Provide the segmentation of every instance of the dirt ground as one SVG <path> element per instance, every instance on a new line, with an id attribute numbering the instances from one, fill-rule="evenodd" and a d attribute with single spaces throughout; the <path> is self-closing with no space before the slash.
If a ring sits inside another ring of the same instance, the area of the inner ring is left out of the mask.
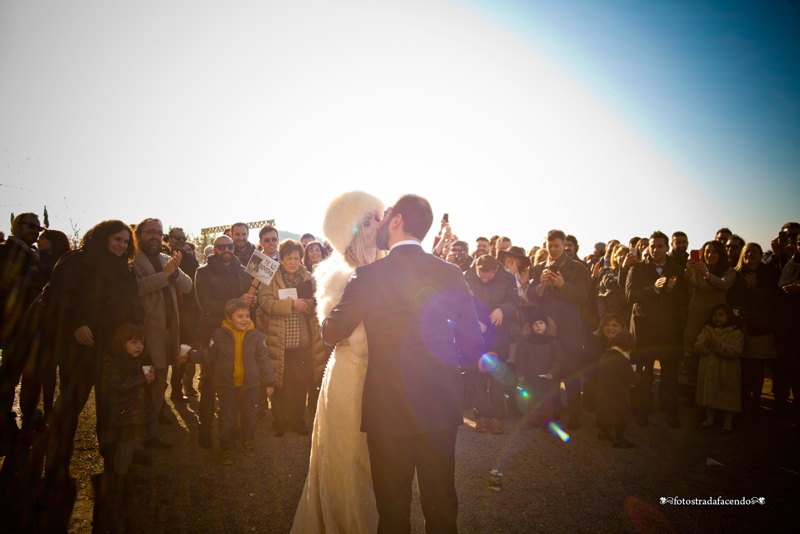
<path id="1" fill-rule="evenodd" d="M 718 428 L 697 430 L 694 407 L 681 406 L 682 429 L 672 430 L 659 414 L 652 417 L 649 427 L 630 426 L 627 438 L 637 446 L 630 450 L 615 449 L 597 438 L 593 414 L 583 413 L 582 429 L 570 433 L 568 442 L 540 429 L 523 429 L 522 418 L 506 418 L 506 435 L 477 434 L 468 417 L 458 433 L 456 486 L 459 494 L 459 528 L 461 532 L 698 532 L 721 531 L 743 532 L 786 531 L 800 523 L 796 503 L 800 502 L 800 433 L 790 421 L 767 410 L 765 420 L 758 425 L 735 421 L 733 434 L 721 434 Z M 82 414 L 71 471 L 75 481 L 75 495 L 63 491 L 55 501 L 39 479 L 25 471 L 31 454 L 26 448 L 3 459 L 0 531 L 189 533 L 241 532 L 288 533 L 307 472 L 310 437 L 289 433 L 280 438 L 271 435 L 271 415 L 258 423 L 255 459 L 236 454 L 233 467 L 219 466 L 216 448 L 209 452 L 197 446 L 197 401 L 174 408 L 179 424 L 161 427 L 163 439 L 175 446 L 167 451 L 147 450 L 155 465 L 132 467 L 137 480 L 134 496 L 117 500 L 103 494 L 102 460 L 96 445 L 92 399 Z M 412 531 L 425 532 L 417 494 L 412 505 Z M 716 498 L 749 500 L 755 504 L 693 504 L 685 501 Z M 491 476 L 492 469 L 500 470 L 502 477 Z"/>

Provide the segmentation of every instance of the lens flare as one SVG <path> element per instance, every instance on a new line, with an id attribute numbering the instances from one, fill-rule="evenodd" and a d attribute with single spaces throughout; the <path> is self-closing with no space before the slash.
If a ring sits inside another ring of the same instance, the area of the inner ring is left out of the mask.
<path id="1" fill-rule="evenodd" d="M 482 372 L 486 372 L 490 373 L 498 369 L 500 365 L 500 361 L 496 354 L 491 352 L 489 352 L 482 355 L 479 362 L 479 368 Z"/>
<path id="2" fill-rule="evenodd" d="M 548 425 L 550 432 L 559 437 L 562 441 L 566 443 L 570 441 L 570 436 L 563 430 L 558 422 L 552 421 Z"/>

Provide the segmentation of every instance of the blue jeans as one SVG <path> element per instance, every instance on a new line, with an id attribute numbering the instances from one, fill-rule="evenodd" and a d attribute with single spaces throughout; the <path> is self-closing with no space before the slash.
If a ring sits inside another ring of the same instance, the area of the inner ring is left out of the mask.
<path id="1" fill-rule="evenodd" d="M 255 387 L 244 389 L 240 387 L 218 387 L 216 392 L 219 401 L 220 413 L 219 423 L 220 443 L 220 448 L 230 448 L 237 437 L 244 441 L 251 441 L 254 437 L 256 421 L 256 406 L 259 401 L 259 389 Z"/>

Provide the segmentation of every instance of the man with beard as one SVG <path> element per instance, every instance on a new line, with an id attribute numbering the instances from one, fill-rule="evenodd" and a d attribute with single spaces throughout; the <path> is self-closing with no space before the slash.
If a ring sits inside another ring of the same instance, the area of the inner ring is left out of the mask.
<path id="1" fill-rule="evenodd" d="M 475 250 L 472 255 L 474 260 L 483 255 L 490 253 L 490 243 L 488 238 L 480 236 L 476 240 L 476 246 Z"/>
<path id="2" fill-rule="evenodd" d="M 230 235 L 233 240 L 234 246 L 234 255 L 242 265 L 246 265 L 256 247 L 248 241 L 249 235 L 249 228 L 244 222 L 237 222 L 230 227 Z"/>
<path id="3" fill-rule="evenodd" d="M 195 289 L 197 300 L 201 312 L 199 340 L 206 347 L 215 329 L 220 327 L 225 317 L 224 311 L 226 302 L 234 298 L 240 298 L 252 307 L 255 301 L 255 294 L 247 294 L 251 280 L 234 254 L 234 242 L 230 237 L 223 235 L 215 239 L 213 253 L 207 259 L 207 263 L 198 268 L 195 277 Z M 213 371 L 205 364 L 201 368 L 200 385 L 200 418 L 199 444 L 207 449 L 211 447 L 211 428 L 214 416 L 214 393 L 212 381 Z"/>
<path id="4" fill-rule="evenodd" d="M 12 234 L 8 241 L 0 244 L 0 347 L 3 353 L 3 360 L 0 369 L 0 423 L 1 437 L 5 440 L 14 436 L 17 429 L 15 420 L 16 416 L 12 409 L 16 385 L 22 373 L 26 354 L 22 349 L 23 341 L 17 337 L 24 313 L 41 289 L 45 281 L 40 274 L 40 264 L 38 252 L 34 246 L 42 230 L 38 215 L 31 213 L 22 213 L 14 218 L 12 225 Z"/>
<path id="5" fill-rule="evenodd" d="M 685 269 L 689 254 L 687 251 L 689 244 L 688 238 L 685 232 L 681 231 L 677 231 L 672 234 L 671 241 L 671 250 L 669 254 L 669 257 L 673 263 L 682 269 Z"/>
<path id="6" fill-rule="evenodd" d="M 171 257 L 161 253 L 163 234 L 163 225 L 159 219 L 147 218 L 137 225 L 135 231 L 138 252 L 133 261 L 133 269 L 138 279 L 139 297 L 144 313 L 144 323 L 147 352 L 152 361 L 156 376 L 151 388 L 153 395 L 153 401 L 161 423 L 169 424 L 173 421 L 164 413 L 167 372 L 167 366 L 175 363 L 180 349 L 180 323 L 177 293 L 186 294 L 192 290 L 192 280 L 179 268 L 183 258 L 182 252 L 176 250 Z"/>
<path id="7" fill-rule="evenodd" d="M 455 485 L 457 428 L 463 423 L 463 383 L 458 365 L 470 365 L 478 360 L 483 345 L 481 331 L 469 289 L 460 269 L 424 251 L 421 245 L 434 219 L 430 205 L 423 197 L 405 194 L 387 211 L 377 231 L 377 248 L 390 251 L 387 256 L 357 268 L 344 290 L 341 300 L 322 323 L 322 337 L 330 345 L 349 337 L 362 322 L 369 346 L 369 358 L 363 385 L 361 429 L 366 435 L 376 505 L 379 517 L 377 532 L 410 532 L 410 509 L 413 479 L 416 472 L 426 532 L 456 532 L 458 503 Z"/>

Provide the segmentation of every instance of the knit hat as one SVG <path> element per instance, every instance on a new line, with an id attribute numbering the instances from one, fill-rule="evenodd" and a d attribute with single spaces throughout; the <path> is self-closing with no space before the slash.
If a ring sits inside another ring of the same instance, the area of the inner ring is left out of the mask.
<path id="1" fill-rule="evenodd" d="M 537 321 L 542 321 L 548 324 L 548 318 L 546 313 L 542 309 L 537 306 L 527 306 L 522 308 L 523 314 L 527 322 L 527 324 L 531 324 Z"/>
<path id="2" fill-rule="evenodd" d="M 323 225 L 323 233 L 335 250 L 341 254 L 345 253 L 357 231 L 359 225 L 363 220 L 365 216 L 376 212 L 381 215 L 384 210 L 384 204 L 377 198 L 360 190 L 344 193 L 332 200 L 327 209 Z"/>

